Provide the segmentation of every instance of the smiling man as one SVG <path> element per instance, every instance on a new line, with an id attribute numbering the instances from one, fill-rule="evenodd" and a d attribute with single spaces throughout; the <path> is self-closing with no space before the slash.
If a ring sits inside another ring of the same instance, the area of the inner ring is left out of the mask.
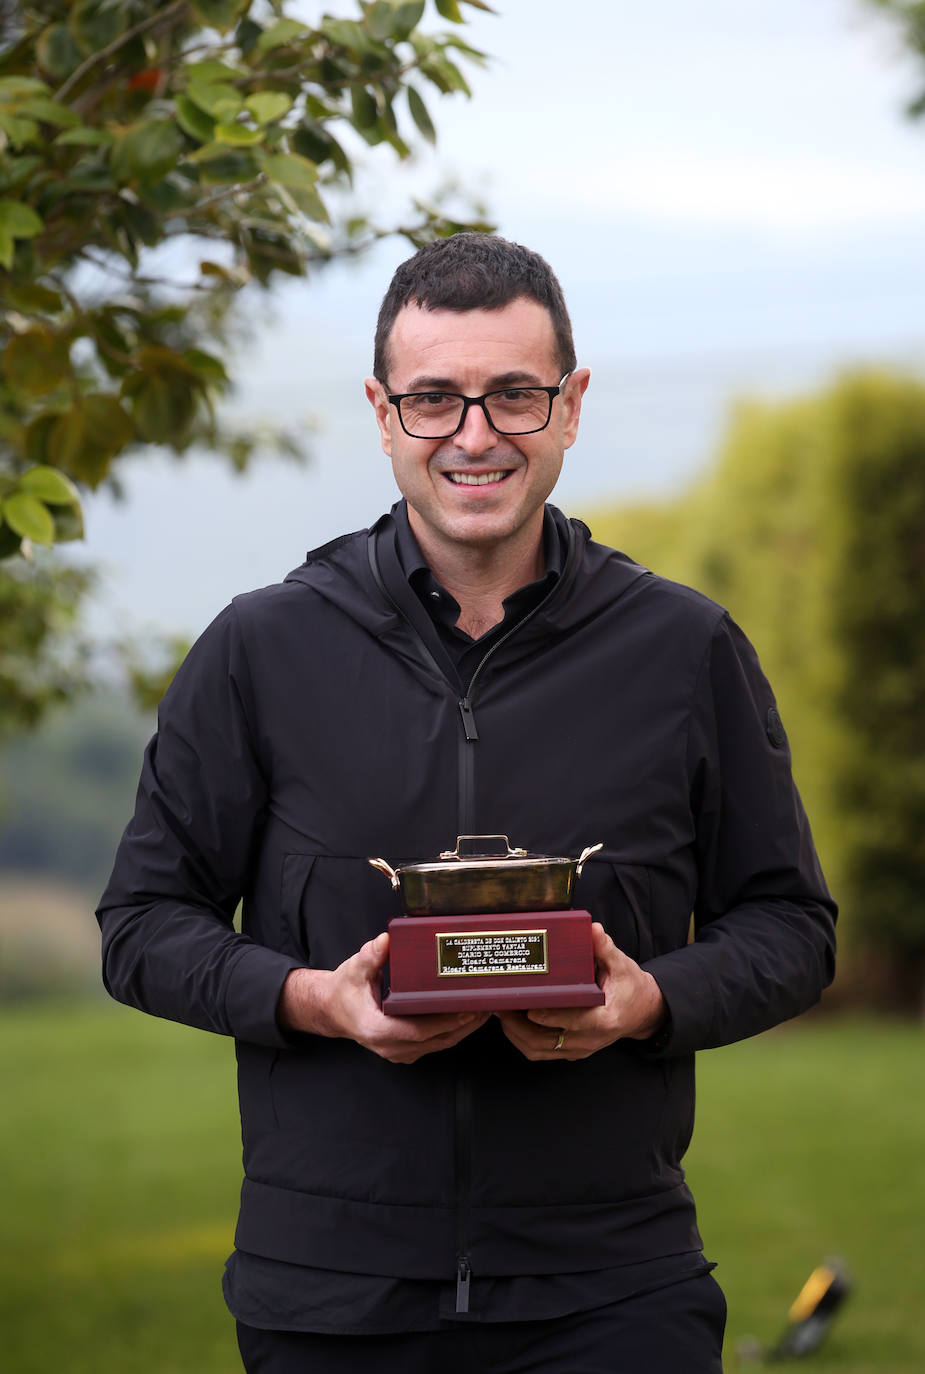
<path id="1" fill-rule="evenodd" d="M 681 1162 L 692 1133 L 694 1052 L 759 1032 L 811 1006 L 833 974 L 834 914 L 791 775 L 786 735 L 750 644 L 721 608 L 594 542 L 586 527 L 546 503 L 577 433 L 589 372 L 578 367 L 561 287 L 538 254 L 494 236 L 465 234 L 427 246 L 398 269 L 381 308 L 368 396 L 403 499 L 372 527 L 318 549 L 280 585 L 238 598 L 199 639 L 164 700 L 130 823 L 100 908 L 106 983 L 113 995 L 142 1009 L 236 1037 L 245 1170 L 238 1230 L 224 1285 L 246 1369 L 253 1372 L 573 1374 L 720 1374 L 725 1305 L 703 1249 Z M 396 899 L 366 860 L 376 854 L 402 864 L 434 858 L 463 834 L 505 834 L 534 853 L 569 854 L 600 840 L 578 883 L 574 905 L 590 911 L 600 1006 L 388 1017 L 379 999 Z"/>

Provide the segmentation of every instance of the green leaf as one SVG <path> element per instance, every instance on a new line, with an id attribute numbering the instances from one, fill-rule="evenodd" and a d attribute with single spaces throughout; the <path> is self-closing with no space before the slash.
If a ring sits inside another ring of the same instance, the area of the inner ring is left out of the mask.
<path id="1" fill-rule="evenodd" d="M 241 123 L 218 123 L 215 127 L 215 141 L 220 144 L 227 144 L 235 146 L 252 146 L 262 142 L 264 136 L 262 130 L 252 129 Z"/>
<path id="2" fill-rule="evenodd" d="M 39 37 L 36 46 L 36 55 L 39 67 L 46 72 L 57 82 L 65 80 L 78 66 L 82 59 L 82 55 L 67 25 L 63 23 L 56 23 L 46 27 Z"/>
<path id="3" fill-rule="evenodd" d="M 182 144 L 179 132 L 173 120 L 159 119 L 135 125 L 117 140 L 110 157 L 110 166 L 115 180 L 123 184 L 131 182 L 150 183 L 158 181 L 173 168 L 181 152 Z"/>
<path id="4" fill-rule="evenodd" d="M 77 113 L 68 107 L 53 100 L 37 96 L 20 103 L 16 109 L 19 114 L 26 115 L 52 125 L 63 128 L 73 127 L 81 124 L 81 118 Z"/>
<path id="5" fill-rule="evenodd" d="M 130 11 L 128 5 L 108 3 L 104 0 L 78 0 L 70 12 L 69 27 L 75 42 L 83 54 L 90 55 L 110 45 L 126 28 Z"/>
<path id="6" fill-rule="evenodd" d="M 3 370 L 11 386 L 28 395 L 40 395 L 52 391 L 62 382 L 69 367 L 69 353 L 65 341 L 51 330 L 42 328 L 28 330 L 11 338 L 2 354 Z"/>
<path id="7" fill-rule="evenodd" d="M 261 53 L 265 53 L 277 47 L 285 45 L 310 32 L 306 25 L 294 19 L 284 18 L 269 27 L 262 32 L 255 45 L 256 50 Z"/>
<path id="8" fill-rule="evenodd" d="M 84 524 L 81 507 L 77 506 L 57 506 L 51 512 L 54 520 L 55 532 L 55 543 L 69 542 L 84 539 Z"/>
<path id="9" fill-rule="evenodd" d="M 21 537 L 17 535 L 0 519 L 0 560 L 22 552 Z"/>
<path id="10" fill-rule="evenodd" d="M 211 141 L 214 135 L 215 123 L 214 119 L 197 105 L 187 95 L 180 95 L 176 101 L 176 116 L 178 124 L 188 136 L 201 144 Z"/>
<path id="11" fill-rule="evenodd" d="M 229 380 L 224 364 L 221 359 L 200 349 L 192 348 L 184 351 L 182 358 L 206 384 L 227 384 Z"/>
<path id="12" fill-rule="evenodd" d="M 158 376 L 143 376 L 131 394 L 130 401 L 135 421 L 141 436 L 151 442 L 181 446 L 195 412 L 196 402 L 193 386 L 178 379 L 169 379 Z"/>
<path id="13" fill-rule="evenodd" d="M 21 156 L 13 157 L 7 156 L 0 160 L 0 186 L 5 191 L 12 190 L 26 182 L 32 175 L 36 171 L 44 166 L 46 160 L 33 154 L 26 154 Z"/>
<path id="14" fill-rule="evenodd" d="M 324 203 L 316 189 L 312 188 L 288 188 L 289 191 L 301 212 L 310 219 L 322 223 L 330 223 L 330 216 Z"/>
<path id="15" fill-rule="evenodd" d="M 292 98 L 286 93 L 274 91 L 259 91 L 245 99 L 245 107 L 252 115 L 257 123 L 261 127 L 271 123 L 281 118 L 291 109 L 293 102 Z"/>
<path id="16" fill-rule="evenodd" d="M 237 21 L 238 15 L 243 6 L 240 0 L 192 0 L 191 8 L 204 25 L 216 29 L 222 33 L 229 31 Z"/>
<path id="17" fill-rule="evenodd" d="M 40 216 L 29 206 L 13 201 L 4 199 L 0 201 L 0 228 L 13 238 L 30 238 L 41 232 L 44 227 L 44 223 Z"/>
<path id="18" fill-rule="evenodd" d="M 115 395 L 105 393 L 93 393 L 83 397 L 67 411 L 53 419 L 45 445 L 50 462 L 95 488 L 107 474 L 113 457 L 136 438 L 135 426 Z"/>
<path id="19" fill-rule="evenodd" d="M 53 517 L 47 507 L 36 497 L 24 492 L 17 492 L 0 502 L 0 507 L 5 523 L 18 535 L 44 545 L 53 545 L 55 529 Z"/>
<path id="20" fill-rule="evenodd" d="M 200 181 L 207 185 L 223 185 L 250 182 L 258 176 L 260 169 L 254 156 L 250 151 L 240 150 L 233 150 L 227 145 L 215 143 L 202 149 L 189 160 L 198 163 Z"/>
<path id="21" fill-rule="evenodd" d="M 217 82 L 234 81 L 246 75 L 246 73 L 232 66 L 217 59 L 210 58 L 202 61 L 190 64 L 185 68 L 188 81 L 206 84 Z"/>
<path id="22" fill-rule="evenodd" d="M 407 91 L 409 109 L 415 124 L 425 139 L 433 145 L 436 141 L 436 130 L 421 96 L 414 87 L 408 86 Z"/>
<path id="23" fill-rule="evenodd" d="M 451 22 L 458 23 L 463 23 L 464 19 L 458 5 L 457 0 L 435 0 L 436 9 L 441 16 Z"/>
<path id="24" fill-rule="evenodd" d="M 47 505 L 72 505 L 79 504 L 79 494 L 76 487 L 61 471 L 46 465 L 40 465 L 27 470 L 19 479 L 20 490 L 25 491 L 42 501 Z"/>
<path id="25" fill-rule="evenodd" d="M 214 119 L 231 120 L 243 109 L 244 101 L 240 92 L 232 85 L 219 81 L 207 81 L 195 79 L 187 87 L 186 95 L 198 108 Z"/>
<path id="26" fill-rule="evenodd" d="M 20 100 L 37 95 L 50 96 L 50 90 L 46 83 L 38 79 L 21 75 L 0 77 L 0 102 L 18 104 Z"/>
<path id="27" fill-rule="evenodd" d="M 379 115 L 378 105 L 374 96 L 365 86 L 353 84 L 350 91 L 352 114 L 352 121 L 357 129 L 361 131 L 374 128 L 378 121 Z"/>
<path id="28" fill-rule="evenodd" d="M 366 17 L 366 24 L 370 34 L 375 40 L 380 41 L 386 40 L 392 36 L 395 13 L 395 6 L 391 0 L 376 0 Z"/>
<path id="29" fill-rule="evenodd" d="M 64 301 L 60 292 L 35 282 L 11 283 L 6 284 L 5 293 L 8 302 L 14 309 L 29 314 L 57 314 L 64 308 Z"/>
<path id="30" fill-rule="evenodd" d="M 48 458 L 57 466 L 79 474 L 81 455 L 84 449 L 87 436 L 86 414 L 83 406 L 79 403 L 57 417 L 49 432 L 47 443 Z"/>
<path id="31" fill-rule="evenodd" d="M 406 38 L 419 24 L 425 10 L 425 0 L 404 0 L 404 2 L 397 5 L 394 29 L 396 37 Z"/>
<path id="32" fill-rule="evenodd" d="M 39 128 L 38 123 L 34 120 L 16 115 L 0 107 L 0 128 L 13 148 L 18 149 L 32 143 L 40 142 Z"/>
<path id="33" fill-rule="evenodd" d="M 25 455 L 28 461 L 35 463 L 44 463 L 48 453 L 48 443 L 51 431 L 56 423 L 58 416 L 53 412 L 43 412 L 36 416 L 25 429 Z"/>
<path id="34" fill-rule="evenodd" d="M 87 127 L 75 127 L 68 129 L 56 137 L 54 141 L 56 146 L 108 146 L 115 142 L 115 136 L 107 130 Z"/>
<path id="35" fill-rule="evenodd" d="M 261 164 L 262 169 L 270 179 L 284 186 L 299 189 L 313 189 L 317 178 L 317 167 L 307 159 L 297 154 L 276 154 L 265 157 Z"/>

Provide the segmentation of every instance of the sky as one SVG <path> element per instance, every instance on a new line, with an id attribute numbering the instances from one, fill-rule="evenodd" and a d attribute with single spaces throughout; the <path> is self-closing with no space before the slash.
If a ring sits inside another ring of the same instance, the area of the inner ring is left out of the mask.
<path id="1" fill-rule="evenodd" d="M 578 442 L 569 453 L 555 498 L 567 511 L 593 517 L 595 505 L 669 495 L 696 478 L 717 448 L 730 402 L 739 394 L 788 395 L 823 384 L 845 366 L 880 361 L 921 370 L 925 363 L 925 125 L 902 117 L 917 74 L 892 25 L 858 0 L 592 0 L 496 0 L 494 16 L 473 11 L 464 37 L 493 56 L 486 69 L 470 72 L 473 100 L 427 96 L 439 143 L 403 168 L 381 150 L 366 150 L 358 182 L 382 219 L 450 176 L 483 197 L 500 232 L 543 253 L 560 276 L 571 311 L 580 363 L 593 370 Z M 391 241 L 365 261 L 251 300 L 252 338 L 238 360 L 234 414 L 284 423 L 309 435 L 312 463 L 301 470 L 268 457 L 242 480 L 208 456 L 183 464 L 150 453 L 125 465 L 126 502 L 102 492 L 88 500 L 85 556 L 102 566 L 91 620 L 98 633 L 165 629 L 196 633 L 239 591 L 279 580 L 310 548 L 373 521 L 397 496 L 363 392 L 379 300 L 407 245 Z M 444 27 L 429 5 L 426 26 Z"/>

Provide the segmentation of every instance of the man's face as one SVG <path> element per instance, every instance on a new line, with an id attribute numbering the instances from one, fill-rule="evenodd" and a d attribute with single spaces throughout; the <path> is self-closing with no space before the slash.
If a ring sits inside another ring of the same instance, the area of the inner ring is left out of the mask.
<path id="1" fill-rule="evenodd" d="M 581 399 L 590 375 L 585 368 L 571 375 L 553 405 L 549 426 L 538 433 L 509 437 L 494 432 L 480 406 L 469 406 L 462 429 L 449 439 L 419 439 L 404 434 L 397 411 L 386 399 L 388 392 L 443 390 L 475 396 L 508 386 L 554 386 L 560 381 L 552 323 L 547 309 L 531 299 L 519 298 L 499 310 L 429 311 L 411 303 L 398 314 L 389 339 L 389 389 L 369 378 L 365 388 L 376 413 L 383 449 L 391 457 L 396 483 L 409 504 L 411 524 L 426 555 L 451 552 L 457 545 L 492 547 L 518 537 L 540 539 L 543 505 L 557 481 L 565 451 L 577 436 Z M 462 479 L 489 478 L 476 484 Z"/>

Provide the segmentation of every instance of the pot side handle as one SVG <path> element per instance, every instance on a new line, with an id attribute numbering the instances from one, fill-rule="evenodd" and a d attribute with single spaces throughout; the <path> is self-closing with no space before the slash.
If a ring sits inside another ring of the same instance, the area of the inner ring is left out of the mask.
<path id="1" fill-rule="evenodd" d="M 583 867 L 589 857 L 603 848 L 603 841 L 595 845 L 585 848 L 582 852 L 578 860 L 575 872 L 575 876 L 576 880 L 581 877 Z"/>
<path id="2" fill-rule="evenodd" d="M 368 863 L 383 873 L 390 879 L 392 887 L 395 891 L 399 890 L 400 884 L 398 874 L 386 861 L 380 858 L 369 858 Z"/>

